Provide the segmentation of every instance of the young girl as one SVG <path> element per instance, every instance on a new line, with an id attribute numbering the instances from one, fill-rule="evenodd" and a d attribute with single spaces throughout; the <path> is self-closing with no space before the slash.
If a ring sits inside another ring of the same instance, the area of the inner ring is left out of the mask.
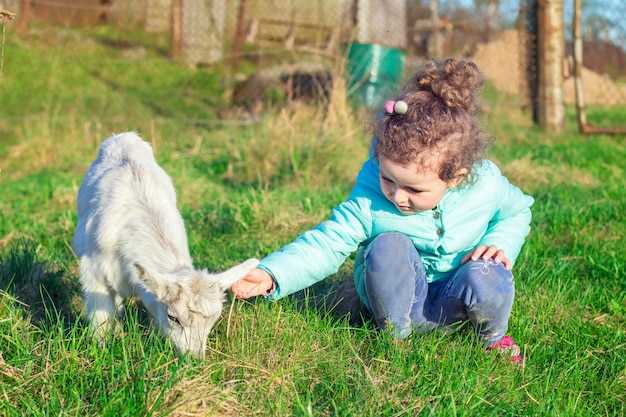
<path id="1" fill-rule="evenodd" d="M 378 327 L 392 326 L 395 337 L 404 338 L 414 330 L 426 330 L 466 320 L 471 321 L 488 349 L 510 351 L 513 362 L 522 362 L 519 347 L 506 333 L 514 295 L 514 284 L 511 269 L 528 233 L 533 199 L 508 182 L 494 163 L 483 158 L 488 140 L 479 127 L 475 115 L 477 108 L 476 93 L 482 82 L 478 69 L 473 62 L 449 59 L 443 62 L 430 62 L 418 73 L 396 100 L 385 102 L 385 115 L 378 121 L 369 159 L 361 169 L 349 198 L 334 209 L 330 218 L 263 260 L 258 267 L 232 286 L 233 293 L 241 299 L 263 294 L 275 300 L 305 288 L 334 273 L 353 251 L 358 250 L 354 271 L 354 281 L 359 298 L 370 311 Z"/>

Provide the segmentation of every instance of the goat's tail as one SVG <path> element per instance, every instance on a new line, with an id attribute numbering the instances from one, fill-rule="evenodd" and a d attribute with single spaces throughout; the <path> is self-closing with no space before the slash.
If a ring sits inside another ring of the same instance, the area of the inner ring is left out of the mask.
<path id="1" fill-rule="evenodd" d="M 116 134 L 103 141 L 99 149 L 98 159 L 133 160 L 154 160 L 152 149 L 149 143 L 145 141 L 135 132 L 123 132 L 125 133 Z"/>

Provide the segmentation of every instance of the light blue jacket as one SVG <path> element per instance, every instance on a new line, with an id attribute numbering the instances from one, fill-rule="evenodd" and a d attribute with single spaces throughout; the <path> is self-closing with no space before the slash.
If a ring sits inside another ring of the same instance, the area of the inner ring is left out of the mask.
<path id="1" fill-rule="evenodd" d="M 358 281 L 359 272 L 363 267 L 363 248 L 380 233 L 399 232 L 411 238 L 423 261 L 429 282 L 445 278 L 460 265 L 462 258 L 477 245 L 494 245 L 503 250 L 507 257 L 514 263 L 530 229 L 532 198 L 510 183 L 493 162 L 486 160 L 477 163 L 473 170 L 473 178 L 464 185 L 448 190 L 435 209 L 408 215 L 402 214 L 383 194 L 380 188 L 378 160 L 370 158 L 362 167 L 349 198 L 334 209 L 330 218 L 300 236 L 294 241 L 263 259 L 259 267 L 272 275 L 276 283 L 275 291 L 270 295 L 269 299 L 278 299 L 310 286 L 336 272 L 349 255 L 360 248 L 355 265 L 356 288 L 362 296 L 364 283 Z"/>

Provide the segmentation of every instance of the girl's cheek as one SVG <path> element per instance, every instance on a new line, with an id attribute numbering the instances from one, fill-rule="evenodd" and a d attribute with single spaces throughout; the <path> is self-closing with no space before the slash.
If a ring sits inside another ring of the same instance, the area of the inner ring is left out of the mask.
<path id="1" fill-rule="evenodd" d="M 388 197 L 394 194 L 391 186 L 385 182 L 381 180 L 381 189 L 384 195 Z"/>

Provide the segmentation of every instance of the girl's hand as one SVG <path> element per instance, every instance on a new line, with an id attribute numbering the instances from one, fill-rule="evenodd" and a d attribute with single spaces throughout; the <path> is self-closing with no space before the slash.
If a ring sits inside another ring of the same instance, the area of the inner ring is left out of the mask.
<path id="1" fill-rule="evenodd" d="M 503 251 L 494 246 L 481 245 L 481 246 L 476 247 L 473 251 L 469 253 L 462 259 L 461 263 L 464 263 L 470 260 L 475 261 L 479 259 L 487 260 L 492 259 L 496 262 L 503 264 L 507 270 L 511 270 L 512 264 L 510 260 L 506 256 Z"/>
<path id="2" fill-rule="evenodd" d="M 255 268 L 238 281 L 233 284 L 230 289 L 237 298 L 242 299 L 246 299 L 255 296 L 269 294 L 274 287 L 274 282 L 271 276 L 265 271 L 259 268 Z"/>

